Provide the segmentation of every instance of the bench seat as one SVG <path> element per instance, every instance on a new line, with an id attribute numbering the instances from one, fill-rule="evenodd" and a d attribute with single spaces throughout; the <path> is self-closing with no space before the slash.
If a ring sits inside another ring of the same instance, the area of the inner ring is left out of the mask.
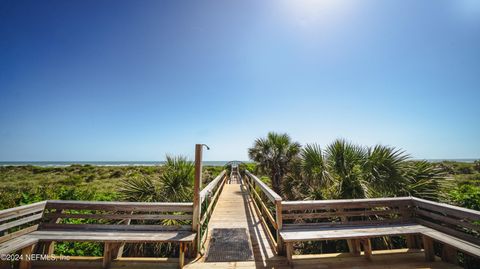
<path id="1" fill-rule="evenodd" d="M 467 254 L 475 257 L 480 258 L 480 246 L 461 239 L 436 230 L 430 230 L 432 231 L 423 232 L 422 235 L 426 236 L 434 240 L 442 243 Z"/>
<path id="2" fill-rule="evenodd" d="M 31 237 L 28 235 L 24 235 L 7 241 L 2 243 L 0 243 L 0 254 L 8 254 L 13 253 L 19 250 L 23 249 L 27 247 L 35 244 L 38 243 L 38 239 Z"/>
<path id="3" fill-rule="evenodd" d="M 28 236 L 41 241 L 75 241 L 90 242 L 94 241 L 99 242 L 99 241 L 109 243 L 122 243 L 126 242 L 131 243 L 178 242 L 191 243 L 195 239 L 196 233 L 185 231 L 118 231 L 102 230 L 74 231 L 66 229 L 68 230 L 41 230 L 30 233 Z"/>
<path id="4" fill-rule="evenodd" d="M 281 230 L 280 234 L 284 242 L 297 242 L 308 241 L 331 240 L 367 238 L 397 235 L 418 234 L 429 231 L 433 229 L 417 224 L 411 223 L 404 223 L 402 224 L 391 224 L 382 226 L 376 225 L 370 225 L 360 226 L 348 225 L 333 227 L 328 227 L 304 226 L 296 225 L 293 227 L 287 227 Z"/>

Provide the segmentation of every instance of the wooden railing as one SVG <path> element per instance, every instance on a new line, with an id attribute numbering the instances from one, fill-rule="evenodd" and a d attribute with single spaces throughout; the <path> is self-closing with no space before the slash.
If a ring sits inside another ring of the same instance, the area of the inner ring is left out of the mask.
<path id="1" fill-rule="evenodd" d="M 270 243 L 277 251 L 277 253 L 283 253 L 283 246 L 279 232 L 282 228 L 282 198 L 257 177 L 247 170 L 245 173 L 245 182 L 252 200 L 256 212 L 261 221 Z"/>
<path id="2" fill-rule="evenodd" d="M 42 213 L 45 207 L 46 201 L 40 202 L 8 209 L 2 210 L 0 212 L 0 243 L 7 241 L 14 238 L 34 231 L 38 228 L 38 224 L 42 217 Z"/>
<path id="3" fill-rule="evenodd" d="M 192 218 L 193 204 L 190 202 L 178 203 L 171 203 L 157 202 L 153 203 L 139 202 L 108 202 L 76 201 L 50 200 L 46 203 L 41 225 L 40 229 L 105 229 L 103 228 L 122 230 L 192 230 Z M 76 222 L 75 224 L 70 223 L 71 220 L 80 220 L 81 223 Z M 129 225 L 121 224 L 126 220 L 130 220 Z"/>
<path id="4" fill-rule="evenodd" d="M 227 179 L 226 170 L 223 170 L 219 175 L 206 186 L 201 190 L 200 195 L 201 212 L 200 227 L 200 233 L 199 237 L 201 240 L 201 244 L 205 243 L 207 237 L 209 220 L 216 204 L 219 196 Z"/>
<path id="5" fill-rule="evenodd" d="M 382 224 L 396 222 L 405 222 L 412 219 L 412 208 L 413 204 L 410 197 L 402 197 L 400 198 L 355 199 L 335 200 L 290 201 L 282 201 L 284 226 L 287 227 L 293 223 L 297 226 L 301 224 L 307 226 L 311 225 L 320 226 L 363 224 Z"/>
<path id="6" fill-rule="evenodd" d="M 480 212 L 456 206 L 435 202 L 413 197 L 412 199 L 414 208 L 415 219 L 418 223 L 461 239 L 468 241 L 477 245 L 480 245 Z"/>

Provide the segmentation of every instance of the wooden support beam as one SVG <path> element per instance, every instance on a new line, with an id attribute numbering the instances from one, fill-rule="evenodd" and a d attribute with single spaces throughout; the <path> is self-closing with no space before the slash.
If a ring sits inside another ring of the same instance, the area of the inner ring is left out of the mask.
<path id="1" fill-rule="evenodd" d="M 35 245 L 31 245 L 22 249 L 21 254 L 23 259 L 21 260 L 19 265 L 19 269 L 30 269 L 31 267 L 31 261 L 27 258 L 29 258 L 28 256 L 32 255 Z"/>
<path id="2" fill-rule="evenodd" d="M 445 244 L 443 245 L 442 254 L 442 261 L 454 264 L 458 264 L 457 255 L 457 250 L 454 248 Z"/>
<path id="3" fill-rule="evenodd" d="M 287 242 L 285 243 L 286 253 L 286 257 L 289 265 L 293 265 L 293 243 L 291 242 Z"/>
<path id="4" fill-rule="evenodd" d="M 359 256 L 361 252 L 360 240 L 359 239 L 356 239 L 352 240 L 352 245 L 353 249 L 352 254 L 356 256 Z"/>
<path id="5" fill-rule="evenodd" d="M 406 235 L 406 240 L 407 248 L 411 249 L 415 249 L 419 247 L 416 244 L 416 239 L 414 234 L 408 234 L 410 235 Z"/>
<path id="6" fill-rule="evenodd" d="M 109 268 L 111 263 L 112 257 L 112 244 L 108 243 L 104 243 L 104 251 L 103 255 L 102 268 L 107 269 L 105 268 Z"/>
<path id="7" fill-rule="evenodd" d="M 282 214 L 282 207 L 281 200 L 277 200 L 275 201 L 276 211 L 276 221 L 277 227 L 276 231 L 277 247 L 277 251 L 278 255 L 283 255 L 284 253 L 284 244 L 280 234 L 280 232 L 282 228 L 283 221 Z"/>
<path id="8" fill-rule="evenodd" d="M 185 243 L 180 243 L 179 252 L 179 268 L 182 269 L 184 266 L 185 257 L 186 245 Z"/>
<path id="9" fill-rule="evenodd" d="M 194 174 L 193 207 L 192 231 L 196 232 L 197 236 L 193 247 L 194 253 L 198 254 L 200 252 L 201 242 L 201 232 L 200 225 L 201 215 L 200 192 L 201 188 L 202 164 L 202 158 L 203 144 L 195 144 L 195 169 Z"/>
<path id="10" fill-rule="evenodd" d="M 430 237 L 423 235 L 422 234 L 422 238 L 425 255 L 425 260 L 428 261 L 435 261 L 435 256 L 433 243 L 433 239 L 430 238 Z"/>
<path id="11" fill-rule="evenodd" d="M 371 243 L 370 239 L 368 238 L 362 238 L 364 239 L 360 239 L 364 249 L 365 258 L 370 261 L 371 261 L 372 252 Z"/>

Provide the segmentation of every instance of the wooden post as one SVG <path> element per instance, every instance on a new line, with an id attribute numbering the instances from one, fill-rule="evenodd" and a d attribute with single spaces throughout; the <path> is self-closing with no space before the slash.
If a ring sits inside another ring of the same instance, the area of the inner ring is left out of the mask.
<path id="1" fill-rule="evenodd" d="M 286 254 L 287 260 L 289 265 L 293 265 L 293 244 L 292 242 L 288 242 L 285 244 L 286 248 Z"/>
<path id="2" fill-rule="evenodd" d="M 20 262 L 19 267 L 19 269 L 30 269 L 31 267 L 31 261 L 28 259 L 31 258 L 27 256 L 32 255 L 34 247 L 35 247 L 33 244 L 22 249 L 21 254 L 23 258 Z"/>
<path id="3" fill-rule="evenodd" d="M 356 239 L 352 240 L 352 242 L 353 252 L 352 250 L 353 255 L 358 256 L 361 254 L 360 240 Z"/>
<path id="4" fill-rule="evenodd" d="M 430 238 L 424 235 L 422 235 L 423 245 L 424 246 L 425 258 L 426 261 L 435 261 L 435 255 L 434 250 L 433 239 Z"/>
<path id="5" fill-rule="evenodd" d="M 281 232 L 283 222 L 282 211 L 282 203 L 281 205 L 282 200 L 275 200 L 276 210 L 276 220 L 277 228 L 276 232 L 277 242 L 277 253 L 280 255 L 284 254 L 284 244 L 282 239 L 280 235 L 280 230 Z"/>
<path id="6" fill-rule="evenodd" d="M 442 255 L 442 261 L 454 264 L 458 264 L 457 255 L 457 251 L 455 248 L 448 246 L 450 245 L 443 244 Z"/>
<path id="7" fill-rule="evenodd" d="M 193 247 L 194 253 L 199 254 L 201 245 L 200 224 L 201 213 L 200 196 L 201 184 L 202 184 L 201 180 L 202 172 L 202 156 L 203 144 L 196 144 L 195 149 L 195 165 L 194 184 L 194 188 L 193 193 L 194 191 L 193 204 L 193 211 L 192 230 L 197 233 L 196 240 Z"/>
<path id="8" fill-rule="evenodd" d="M 104 243 L 104 250 L 102 264 L 102 268 L 109 268 L 111 263 L 112 257 L 112 247 L 111 243 Z"/>
<path id="9" fill-rule="evenodd" d="M 182 269 L 184 267 L 185 253 L 185 243 L 181 242 L 180 244 L 179 255 L 179 268 Z"/>
<path id="10" fill-rule="evenodd" d="M 364 238 L 360 240 L 363 246 L 364 250 L 365 258 L 370 261 L 371 261 L 372 252 L 371 243 L 369 238 Z M 352 245 L 354 245 L 353 243 Z"/>

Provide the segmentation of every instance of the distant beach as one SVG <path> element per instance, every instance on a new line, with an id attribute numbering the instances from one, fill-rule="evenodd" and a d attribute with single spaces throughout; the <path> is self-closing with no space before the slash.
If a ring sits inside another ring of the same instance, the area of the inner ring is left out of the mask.
<path id="1" fill-rule="evenodd" d="M 72 165 L 82 165 L 105 166 L 153 166 L 162 165 L 166 162 L 162 161 L 10 161 L 8 162 L 0 162 L 0 166 L 25 166 L 32 165 L 30 166 L 51 167 L 64 167 Z M 204 161 L 203 164 L 205 166 L 224 166 L 229 161 Z"/>
<path id="2" fill-rule="evenodd" d="M 8 162 L 0 162 L 0 166 L 25 166 L 32 165 L 30 166 L 49 167 L 65 167 L 73 165 L 82 165 L 105 166 L 155 166 L 162 165 L 166 162 L 162 161 L 10 161 Z M 426 159 L 427 161 L 432 162 L 437 162 L 448 161 L 469 163 L 473 163 L 476 159 Z M 230 161 L 204 161 L 203 164 L 205 166 L 223 166 Z M 245 161 L 243 162 L 247 163 L 250 161 Z M 422 160 L 420 159 L 414 159 L 417 160 Z"/>

